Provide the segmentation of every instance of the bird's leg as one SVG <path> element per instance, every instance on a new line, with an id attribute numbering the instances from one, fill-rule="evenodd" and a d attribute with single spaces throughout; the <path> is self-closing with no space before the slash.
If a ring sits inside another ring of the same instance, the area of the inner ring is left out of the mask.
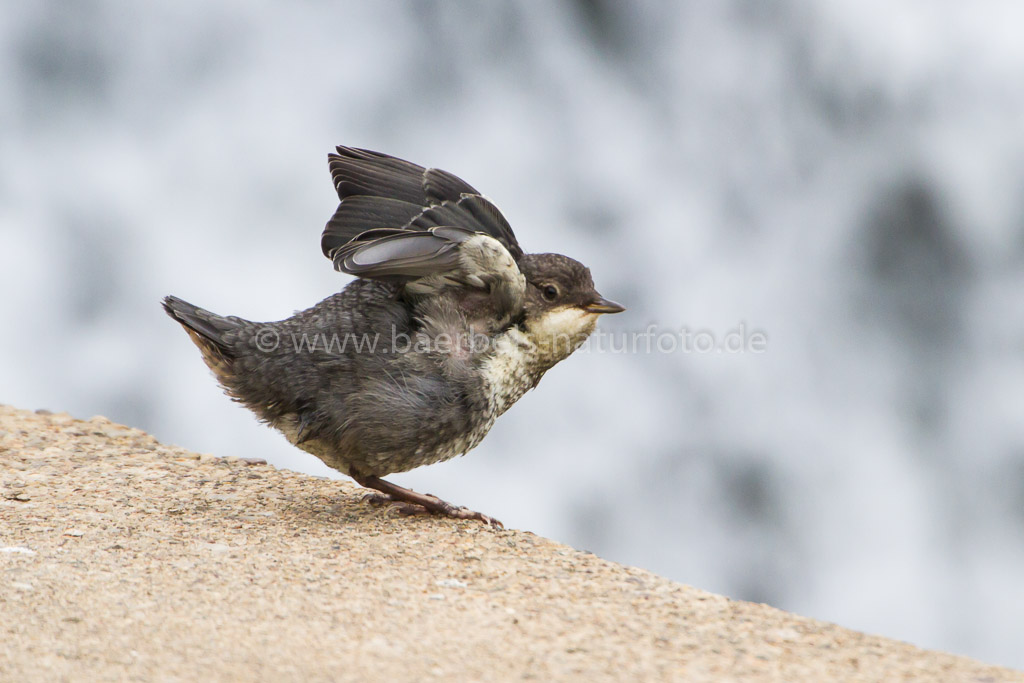
<path id="1" fill-rule="evenodd" d="M 460 519 L 475 519 L 491 525 L 503 528 L 503 524 L 498 520 L 478 512 L 453 505 L 431 494 L 422 494 L 394 484 L 373 475 L 366 475 L 350 470 L 349 474 L 360 485 L 380 492 L 384 496 L 371 494 L 365 498 L 372 503 L 397 502 L 399 511 L 403 514 L 435 514 Z"/>

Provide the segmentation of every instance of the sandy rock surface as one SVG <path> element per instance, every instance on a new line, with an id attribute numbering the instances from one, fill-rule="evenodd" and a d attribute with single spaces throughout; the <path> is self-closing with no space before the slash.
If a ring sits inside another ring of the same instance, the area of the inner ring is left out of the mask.
<path id="1" fill-rule="evenodd" d="M 732 601 L 520 531 L 491 529 L 475 522 L 400 517 L 362 502 L 358 487 L 234 459 L 212 457 L 161 444 L 143 432 L 99 418 L 81 422 L 64 414 L 38 414 L 0 406 L 0 679 L 7 680 L 549 680 L 863 680 L 1024 681 L 1024 674 L 795 616 L 763 605 Z"/>

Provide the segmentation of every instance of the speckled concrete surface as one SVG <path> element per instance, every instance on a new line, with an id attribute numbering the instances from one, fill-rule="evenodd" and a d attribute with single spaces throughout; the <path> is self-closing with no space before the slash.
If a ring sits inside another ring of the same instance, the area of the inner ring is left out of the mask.
<path id="1" fill-rule="evenodd" d="M 515 679 L 708 680 L 895 680 L 1024 681 L 1024 674 L 799 617 L 762 605 L 732 601 L 520 531 L 491 529 L 475 522 L 400 517 L 362 502 L 358 487 L 237 460 L 204 456 L 161 444 L 147 434 L 97 418 L 83 422 L 62 414 L 38 414 L 0 406 L 0 676 L 4 680 L 511 680 Z"/>

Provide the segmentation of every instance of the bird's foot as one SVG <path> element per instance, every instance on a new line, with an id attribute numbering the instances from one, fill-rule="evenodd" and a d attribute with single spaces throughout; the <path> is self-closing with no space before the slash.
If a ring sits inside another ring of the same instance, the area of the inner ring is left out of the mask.
<path id="1" fill-rule="evenodd" d="M 458 519 L 477 520 L 492 526 L 503 528 L 503 524 L 497 519 L 463 507 L 453 505 L 431 494 L 422 494 L 396 485 L 374 476 L 353 477 L 362 485 L 377 490 L 364 496 L 362 500 L 375 505 L 390 504 L 395 511 L 403 515 L 438 515 Z"/>
<path id="2" fill-rule="evenodd" d="M 477 520 L 489 525 L 504 528 L 501 521 L 484 514 L 467 508 L 453 505 L 430 494 L 425 495 L 433 500 L 432 504 L 425 504 L 421 502 L 413 503 L 397 501 L 392 504 L 392 508 L 402 515 L 408 516 L 419 515 L 440 515 L 458 519 L 466 519 Z"/>

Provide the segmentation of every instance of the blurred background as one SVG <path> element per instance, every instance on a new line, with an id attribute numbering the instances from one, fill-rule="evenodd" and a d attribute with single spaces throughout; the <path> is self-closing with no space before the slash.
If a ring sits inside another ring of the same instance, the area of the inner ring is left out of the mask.
<path id="1" fill-rule="evenodd" d="M 160 309 L 159 299 L 170 292 L 219 313 L 280 320 L 348 283 L 319 252 L 319 233 L 337 205 L 325 158 L 336 143 L 372 148 L 461 175 L 499 204 L 527 251 L 562 251 L 590 265 L 600 291 L 630 309 L 600 322 L 605 331 L 703 330 L 720 337 L 741 323 L 768 336 L 763 353 L 582 351 L 556 368 L 505 417 L 472 455 L 393 479 L 493 515 L 505 522 L 698 587 L 1005 665 L 1024 667 L 1024 124 L 1024 6 L 1017 2 L 754 1 L 497 3 L 184 1 L 151 4 L 80 0 L 4 4 L 0 26 L 0 400 L 18 407 L 105 415 L 196 451 L 266 459 L 278 466 L 326 476 L 333 473 L 223 397 L 188 338 Z"/>

